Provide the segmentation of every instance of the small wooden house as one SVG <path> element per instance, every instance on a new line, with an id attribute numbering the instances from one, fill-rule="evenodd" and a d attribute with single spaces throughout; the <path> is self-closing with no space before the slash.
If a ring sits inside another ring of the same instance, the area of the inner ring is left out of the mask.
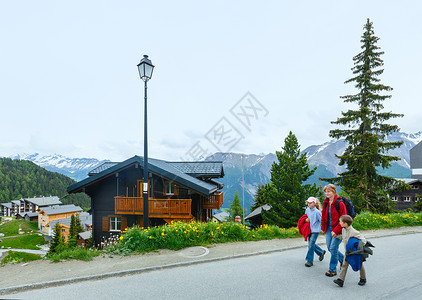
<path id="1" fill-rule="evenodd" d="M 262 216 L 262 210 L 263 210 L 267 211 L 271 209 L 271 206 L 266 204 L 257 208 L 253 211 L 247 216 L 245 217 L 245 221 L 248 221 L 251 225 L 251 227 L 256 228 L 257 228 L 264 224 L 264 222 Z"/>
<path id="2" fill-rule="evenodd" d="M 192 220 L 205 221 L 212 218 L 212 209 L 219 209 L 223 203 L 223 184 L 215 180 L 224 176 L 222 162 L 170 162 L 148 158 L 148 213 L 151 227 L 175 221 L 188 221 Z M 143 227 L 143 200 L 142 196 L 143 178 L 143 157 L 135 156 L 121 163 L 108 162 L 91 171 L 88 178 L 68 187 L 68 193 L 84 192 L 91 197 L 91 206 L 93 230 L 93 239 L 94 245 L 98 246 L 102 238 L 106 238 L 112 234 L 119 233 L 126 228 L 136 225 Z"/>
<path id="3" fill-rule="evenodd" d="M 72 214 L 73 215 L 79 214 L 84 210 L 78 206 L 72 204 L 68 205 L 54 206 L 44 208 L 42 209 L 38 209 L 39 214 L 38 215 L 38 226 L 42 232 L 50 235 L 54 228 L 50 226 L 50 223 L 55 220 L 70 218 Z"/>

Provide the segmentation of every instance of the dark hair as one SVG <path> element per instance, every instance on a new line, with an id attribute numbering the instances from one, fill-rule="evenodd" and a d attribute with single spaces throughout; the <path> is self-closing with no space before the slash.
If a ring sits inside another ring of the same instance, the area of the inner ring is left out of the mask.
<path id="1" fill-rule="evenodd" d="M 347 215 L 342 215 L 341 217 L 340 215 L 340 220 L 345 223 L 346 223 L 350 226 L 353 222 L 353 218 L 351 216 Z"/>

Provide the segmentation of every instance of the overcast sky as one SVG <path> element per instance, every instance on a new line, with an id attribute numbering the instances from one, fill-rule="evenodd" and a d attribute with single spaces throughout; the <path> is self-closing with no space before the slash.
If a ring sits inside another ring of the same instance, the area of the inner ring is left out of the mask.
<path id="1" fill-rule="evenodd" d="M 137 1 L 28 1 L 0 1 L 0 83 L 1 114 L 0 156 L 18 153 L 62 154 L 71 157 L 88 157 L 121 161 L 135 155 L 143 155 L 144 90 L 136 66 L 146 53 L 155 65 L 153 77 L 148 83 L 148 107 L 149 157 L 171 160 L 189 160 L 219 151 L 228 151 L 253 154 L 274 152 L 281 149 L 284 139 L 290 130 L 297 136 L 302 150 L 308 146 L 329 141 L 328 130 L 336 128 L 329 123 L 339 117 L 341 112 L 354 107 L 343 103 L 339 96 L 356 92 L 352 84 L 343 83 L 352 76 L 353 56 L 360 52 L 360 40 L 367 17 L 372 21 L 383 55 L 385 73 L 381 76 L 381 82 L 394 88 L 392 99 L 386 101 L 385 110 L 405 114 L 404 118 L 392 120 L 406 133 L 422 131 L 420 107 L 422 26 L 420 1 Z"/>

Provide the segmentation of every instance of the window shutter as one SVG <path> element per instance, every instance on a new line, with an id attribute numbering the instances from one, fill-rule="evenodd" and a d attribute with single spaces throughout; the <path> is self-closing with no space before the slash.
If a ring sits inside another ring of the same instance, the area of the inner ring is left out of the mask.
<path id="1" fill-rule="evenodd" d="M 143 197 L 143 180 L 137 180 L 137 197 Z M 151 180 L 148 180 L 148 197 L 150 197 L 151 193 Z"/>
<path id="2" fill-rule="evenodd" d="M 121 228 L 120 230 L 122 231 L 126 229 L 127 227 L 127 218 L 125 217 L 121 217 Z"/>
<path id="3" fill-rule="evenodd" d="M 103 216 L 102 219 L 102 231 L 110 231 L 110 221 L 109 216 Z"/>

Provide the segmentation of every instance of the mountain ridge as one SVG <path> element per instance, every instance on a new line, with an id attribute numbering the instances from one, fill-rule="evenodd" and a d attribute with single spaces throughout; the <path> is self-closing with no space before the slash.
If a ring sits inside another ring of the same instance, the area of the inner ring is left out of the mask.
<path id="1" fill-rule="evenodd" d="M 275 152 L 281 149 L 276 149 L 274 153 L 262 154 L 223 153 L 219 152 L 213 154 L 203 159 L 206 161 L 215 160 L 222 161 L 225 172 L 225 177 L 219 180 L 224 184 L 224 201 L 223 208 L 228 208 L 235 192 L 238 191 L 241 198 L 244 190 L 245 210 L 248 210 L 252 203 L 258 184 L 265 184 L 269 182 L 271 175 L 270 173 L 272 164 L 278 159 Z M 29 160 L 42 167 L 50 171 L 61 173 L 78 181 L 86 178 L 89 171 L 110 160 L 100 160 L 93 158 L 68 158 L 59 154 L 49 155 L 36 154 L 19 154 L 9 157 L 13 159 Z M 338 166 L 339 159 L 334 154 L 341 155 L 347 146 L 346 140 L 340 140 L 331 140 L 319 145 L 313 145 L 304 149 L 301 153 L 306 153 L 308 158 L 308 162 L 311 167 L 317 167 L 315 174 L 304 183 L 309 183 L 326 184 L 318 179 L 319 177 L 324 178 L 335 177 L 337 173 L 345 171 L 345 167 Z M 409 134 L 401 132 L 388 136 L 388 141 L 393 141 L 404 140 L 403 146 L 388 153 L 399 157 L 403 160 L 392 163 L 392 167 L 386 170 L 380 170 L 381 174 L 399 178 L 410 177 L 409 150 L 422 140 L 422 131 L 417 133 Z"/>

